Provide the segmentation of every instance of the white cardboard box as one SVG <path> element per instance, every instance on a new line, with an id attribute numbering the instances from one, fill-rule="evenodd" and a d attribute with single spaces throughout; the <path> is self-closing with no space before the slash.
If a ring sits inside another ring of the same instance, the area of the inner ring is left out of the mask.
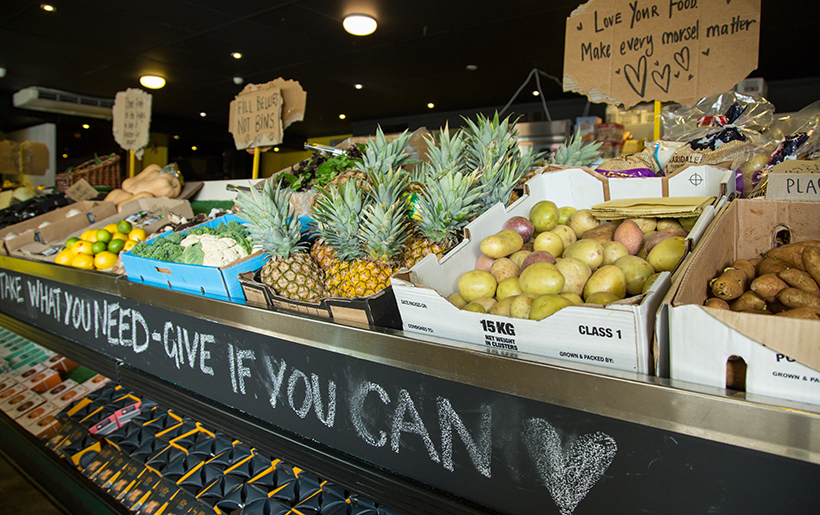
<path id="1" fill-rule="evenodd" d="M 820 238 L 820 203 L 740 199 L 731 202 L 707 230 L 707 234 L 694 253 L 676 288 L 667 295 L 669 323 L 670 378 L 720 388 L 727 386 L 727 360 L 732 356 L 738 356 L 746 362 L 745 386 L 747 394 L 765 396 L 820 405 L 820 322 L 736 312 L 704 307 L 708 281 L 736 259 L 748 259 L 773 247 L 773 232 L 777 226 L 788 227 L 793 242 Z"/>
<path id="2" fill-rule="evenodd" d="M 480 252 L 480 242 L 487 236 L 495 234 L 510 216 L 527 216 L 531 207 L 540 200 L 552 200 L 559 206 L 569 205 L 581 209 L 605 201 L 604 186 L 599 175 L 580 169 L 565 169 L 538 175 L 528 183 L 528 193 L 506 209 L 498 203 L 467 226 L 465 239 L 439 261 L 432 255 L 426 257 L 408 272 L 394 275 L 392 283 L 405 331 L 450 339 L 457 347 L 460 342 L 483 345 L 489 349 L 507 354 L 521 352 L 580 363 L 645 374 L 654 373 L 654 360 L 651 350 L 656 312 L 670 284 L 670 273 L 664 272 L 647 294 L 611 304 L 606 307 L 576 306 L 563 309 L 540 322 L 462 311 L 451 304 L 446 298 L 457 289 L 457 282 L 462 273 L 473 269 Z M 714 208 L 709 205 L 689 235 L 695 242 L 714 215 Z"/>

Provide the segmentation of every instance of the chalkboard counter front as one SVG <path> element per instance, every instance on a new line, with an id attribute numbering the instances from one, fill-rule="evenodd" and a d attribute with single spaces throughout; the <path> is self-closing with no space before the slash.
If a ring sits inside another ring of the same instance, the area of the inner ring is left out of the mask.
<path id="1" fill-rule="evenodd" d="M 467 350 L 416 339 L 400 331 L 377 331 L 150 287 L 113 276 L 2 256 L 0 260 L 0 325 L 113 378 L 129 389 L 375 500 L 401 513 L 462 514 L 563 514 L 636 513 L 681 514 L 818 513 L 820 495 L 820 415 L 805 405 L 781 407 L 738 393 L 592 367 L 567 369 L 563 363 L 533 356 L 490 352 L 483 347 Z"/>

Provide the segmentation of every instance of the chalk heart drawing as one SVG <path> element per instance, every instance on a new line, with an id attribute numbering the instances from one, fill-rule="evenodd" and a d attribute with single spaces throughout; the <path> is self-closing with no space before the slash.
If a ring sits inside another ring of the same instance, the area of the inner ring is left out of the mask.
<path id="1" fill-rule="evenodd" d="M 603 475 L 612 462 L 617 451 L 617 444 L 613 438 L 601 432 L 588 433 L 578 438 L 565 448 L 555 429 L 546 420 L 534 418 L 527 421 L 524 428 L 524 442 L 535 463 L 541 477 L 562 515 L 571 515 L 590 490 Z"/>
<path id="2" fill-rule="evenodd" d="M 639 96 L 643 97 L 645 92 L 647 75 L 646 71 L 647 67 L 647 60 L 646 56 L 643 56 L 639 59 L 637 69 L 630 64 L 624 65 L 624 73 L 627 81 L 631 87 Z"/>
<path id="3" fill-rule="evenodd" d="M 688 47 L 683 47 L 681 51 L 674 53 L 674 59 L 677 64 L 682 67 L 685 71 L 689 71 L 690 56 L 690 52 Z"/>
<path id="4" fill-rule="evenodd" d="M 670 65 L 666 64 L 661 73 L 653 69 L 652 76 L 653 80 L 658 87 L 662 89 L 666 93 L 668 93 L 669 86 L 671 73 L 670 70 Z"/>

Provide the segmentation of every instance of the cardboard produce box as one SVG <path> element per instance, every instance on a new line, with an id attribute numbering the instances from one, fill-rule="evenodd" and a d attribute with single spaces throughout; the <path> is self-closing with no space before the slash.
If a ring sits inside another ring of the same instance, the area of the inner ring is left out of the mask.
<path id="1" fill-rule="evenodd" d="M 3 242 L 0 253 L 9 255 L 15 250 L 34 242 L 46 244 L 65 239 L 65 235 L 88 228 L 92 224 L 116 214 L 117 210 L 116 205 L 111 202 L 82 201 L 74 203 L 13 225 L 0 230 L 0 238 Z M 9 239 L 10 234 L 17 235 Z"/>
<path id="2" fill-rule="evenodd" d="M 606 306 L 576 306 L 565 308 L 542 320 L 537 321 L 461 311 L 445 298 L 457 290 L 458 279 L 463 273 L 473 269 L 479 254 L 482 239 L 499 231 L 504 221 L 513 216 L 527 216 L 531 207 L 540 200 L 553 200 L 559 207 L 569 205 L 579 209 L 588 208 L 605 200 L 605 184 L 599 175 L 582 169 L 566 169 L 539 175 L 527 183 L 528 193 L 506 209 L 499 203 L 466 226 L 466 238 L 438 262 L 434 256 L 427 256 L 409 271 L 394 275 L 392 283 L 405 331 L 451 339 L 456 346 L 461 342 L 481 345 L 494 352 L 516 355 L 520 352 L 613 369 L 648 374 L 653 373 L 652 339 L 656 312 L 670 284 L 670 272 L 663 272 L 647 294 L 626 299 Z M 691 245 L 714 215 L 714 206 L 707 206 L 690 233 Z"/>
<path id="3" fill-rule="evenodd" d="M 161 198 L 141 198 L 125 205 L 123 212 L 117 214 L 115 205 L 112 215 L 104 218 L 98 218 L 96 222 L 81 228 L 71 233 L 64 233 L 59 239 L 55 238 L 48 243 L 35 242 L 16 249 L 10 253 L 11 256 L 50 262 L 54 262 L 57 253 L 65 247 L 65 242 L 72 237 L 80 237 L 84 231 L 91 229 L 100 229 L 111 223 L 116 223 L 122 220 L 129 220 L 135 228 L 142 227 L 149 235 L 167 223 L 165 217 L 169 212 L 188 218 L 194 217 L 188 200 Z M 114 204 L 109 202 L 103 202 L 107 204 Z"/>
<path id="4" fill-rule="evenodd" d="M 749 396 L 759 395 L 820 405 L 820 322 L 730 311 L 704 307 L 711 280 L 737 259 L 754 257 L 774 247 L 775 232 L 789 231 L 792 243 L 807 240 L 820 240 L 820 203 L 744 199 L 731 202 L 710 227 L 676 286 L 667 296 L 669 324 L 670 378 L 721 388 L 727 388 L 727 363 L 732 355 L 741 358 L 746 364 L 745 390 Z"/>
<path id="5" fill-rule="evenodd" d="M 224 300 L 243 301 L 244 295 L 238 276 L 242 273 L 261 268 L 269 257 L 267 253 L 258 251 L 222 267 L 216 267 L 163 261 L 134 256 L 130 251 L 120 254 L 129 280 L 155 286 Z M 234 221 L 242 223 L 243 219 L 233 214 L 226 214 L 195 227 L 214 227 Z M 164 237 L 160 234 L 157 238 Z"/>
<path id="6" fill-rule="evenodd" d="M 259 280 L 259 270 L 240 274 L 239 279 L 246 301 L 255 305 L 271 309 L 282 309 L 287 311 L 331 319 L 341 323 L 351 323 L 359 325 L 384 327 L 398 329 L 402 328 L 401 317 L 392 288 L 392 286 L 370 296 L 352 299 L 342 298 L 323 298 L 317 303 L 312 303 L 293 300 L 277 295 L 274 290 Z"/>

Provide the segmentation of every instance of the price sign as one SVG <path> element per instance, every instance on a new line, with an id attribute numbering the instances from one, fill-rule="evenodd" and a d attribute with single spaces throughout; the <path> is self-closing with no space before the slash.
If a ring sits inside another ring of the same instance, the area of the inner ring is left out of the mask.
<path id="1" fill-rule="evenodd" d="M 643 101 L 674 101 L 691 106 L 697 99 L 731 89 L 757 67 L 760 24 L 760 0 L 591 0 L 576 9 L 567 19 L 564 67 L 564 90 L 586 94 L 592 101 L 631 106 Z"/>

